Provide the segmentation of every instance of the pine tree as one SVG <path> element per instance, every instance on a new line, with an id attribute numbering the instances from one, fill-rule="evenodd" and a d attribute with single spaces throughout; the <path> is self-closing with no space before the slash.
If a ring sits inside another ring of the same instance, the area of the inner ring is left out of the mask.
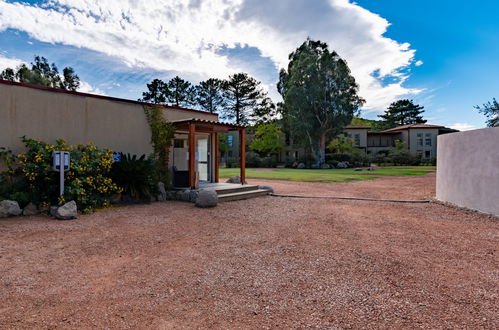
<path id="1" fill-rule="evenodd" d="M 219 79 L 211 78 L 207 80 L 200 82 L 196 87 L 196 97 L 195 95 L 196 102 L 202 109 L 211 113 L 218 113 L 226 105 L 226 101 L 223 96 L 223 86 L 224 82 Z"/>
<path id="2" fill-rule="evenodd" d="M 386 126 L 390 128 L 403 125 L 414 124 L 422 124 L 428 121 L 423 119 L 422 115 L 424 107 L 413 103 L 413 101 L 408 99 L 403 99 L 392 103 L 390 105 L 383 115 L 378 116 L 386 121 Z"/>

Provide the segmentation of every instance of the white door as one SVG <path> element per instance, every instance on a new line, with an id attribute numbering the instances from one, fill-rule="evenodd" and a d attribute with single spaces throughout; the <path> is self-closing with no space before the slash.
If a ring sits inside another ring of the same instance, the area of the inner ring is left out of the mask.
<path id="1" fill-rule="evenodd" d="M 210 181 L 210 175 L 209 171 L 210 171 L 209 161 L 210 157 L 209 152 L 209 135 L 201 135 L 196 137 L 196 154 L 197 172 L 199 176 L 199 181 Z"/>

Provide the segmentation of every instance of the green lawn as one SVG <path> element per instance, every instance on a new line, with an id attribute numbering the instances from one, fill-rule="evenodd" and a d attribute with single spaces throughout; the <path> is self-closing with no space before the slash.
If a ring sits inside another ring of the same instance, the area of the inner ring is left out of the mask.
<path id="1" fill-rule="evenodd" d="M 374 179 L 385 176 L 420 175 L 428 174 L 435 171 L 436 166 L 391 166 L 378 168 L 374 171 L 368 171 L 364 169 L 361 171 L 355 171 L 352 169 L 250 169 L 246 168 L 246 177 L 250 179 L 258 179 L 281 180 L 308 182 L 344 182 L 366 180 Z M 239 168 L 221 168 L 219 172 L 220 178 L 230 178 L 228 177 L 239 175 Z"/>

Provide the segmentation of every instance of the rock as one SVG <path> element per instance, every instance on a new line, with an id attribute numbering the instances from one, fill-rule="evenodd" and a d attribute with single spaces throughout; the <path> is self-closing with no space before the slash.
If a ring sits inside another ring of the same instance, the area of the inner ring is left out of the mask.
<path id="1" fill-rule="evenodd" d="M 268 190 L 269 193 L 273 193 L 274 191 L 272 187 L 273 186 L 263 185 L 259 185 L 259 189 L 266 190 Z"/>
<path id="2" fill-rule="evenodd" d="M 110 203 L 113 204 L 119 204 L 121 201 L 122 196 L 121 193 L 117 193 L 110 196 Z"/>
<path id="3" fill-rule="evenodd" d="M 23 211 L 23 215 L 26 216 L 36 215 L 36 214 L 40 213 L 40 211 L 35 204 L 34 204 L 30 202 L 24 209 Z"/>
<path id="4" fill-rule="evenodd" d="M 342 168 L 340 169 L 348 168 L 348 162 L 344 161 L 345 162 L 339 162 L 336 167 L 337 168 Z"/>
<path id="5" fill-rule="evenodd" d="M 230 178 L 226 181 L 226 183 L 230 183 L 241 184 L 241 181 L 240 176 L 234 176 Z M 246 181 L 245 183 L 247 183 Z"/>
<path id="6" fill-rule="evenodd" d="M 321 165 L 321 169 L 330 169 L 330 165 L 326 163 L 325 163 Z"/>
<path id="7" fill-rule="evenodd" d="M 55 217 L 60 220 L 64 220 L 75 219 L 77 218 L 77 206 L 75 201 L 71 201 L 57 208 L 57 210 L 55 213 Z"/>
<path id="8" fill-rule="evenodd" d="M 209 190 L 203 189 L 198 192 L 197 197 L 195 203 L 196 206 L 202 208 L 215 207 L 218 203 L 218 196 L 215 190 Z"/>
<path id="9" fill-rule="evenodd" d="M 165 201 L 167 199 L 167 195 L 164 183 L 162 182 L 158 182 L 158 191 L 157 200 L 160 201 Z"/>
<path id="10" fill-rule="evenodd" d="M 353 170 L 355 171 L 362 171 L 362 168 L 358 168 L 358 167 Z"/>
<path id="11" fill-rule="evenodd" d="M 199 192 L 195 190 L 190 190 L 189 195 L 189 202 L 191 202 L 195 203 L 198 197 Z"/>
<path id="12" fill-rule="evenodd" d="M 16 201 L 6 200 L 4 200 L 0 202 L 0 218 L 3 218 L 11 216 L 17 216 L 19 215 L 23 212 Z"/>
<path id="13" fill-rule="evenodd" d="M 56 216 L 56 211 L 57 213 L 58 206 L 51 206 L 49 211 L 50 215 L 54 217 Z"/>
<path id="14" fill-rule="evenodd" d="M 303 163 L 299 163 L 297 166 L 297 169 L 305 169 L 306 167 L 307 166 Z"/>

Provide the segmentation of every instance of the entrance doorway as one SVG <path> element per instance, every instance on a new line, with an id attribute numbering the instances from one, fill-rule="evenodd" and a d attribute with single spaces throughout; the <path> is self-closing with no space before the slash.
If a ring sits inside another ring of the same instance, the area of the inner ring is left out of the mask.
<path id="1" fill-rule="evenodd" d="M 211 148 L 210 134 L 196 133 L 196 171 L 198 174 L 200 182 L 211 182 L 212 178 L 211 171 Z"/>

